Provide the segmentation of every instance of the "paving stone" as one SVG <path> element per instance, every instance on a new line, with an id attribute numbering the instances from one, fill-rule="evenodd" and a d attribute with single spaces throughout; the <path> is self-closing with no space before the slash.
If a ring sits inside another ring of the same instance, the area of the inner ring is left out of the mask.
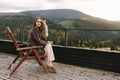
<path id="1" fill-rule="evenodd" d="M 57 73 L 51 73 L 45 74 L 42 68 L 37 62 L 38 61 L 33 60 L 25 61 L 15 72 L 12 76 L 9 76 L 9 74 L 11 70 L 7 70 L 7 69 L 9 65 L 15 57 L 16 55 L 5 53 L 0 52 L 0 80 L 120 80 L 120 73 L 116 73 L 102 70 L 87 68 L 78 66 L 76 66 L 60 63 L 54 62 L 54 66 L 55 65 L 57 69 Z"/>

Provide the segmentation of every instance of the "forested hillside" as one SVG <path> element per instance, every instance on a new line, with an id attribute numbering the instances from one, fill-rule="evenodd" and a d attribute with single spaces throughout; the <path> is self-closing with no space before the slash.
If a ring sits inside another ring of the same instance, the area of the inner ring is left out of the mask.
<path id="1" fill-rule="evenodd" d="M 5 29 L 8 25 L 11 28 L 18 40 L 22 40 L 27 41 L 27 39 L 28 33 L 34 21 L 35 16 L 39 16 L 47 20 L 47 22 L 49 29 L 49 35 L 48 39 L 54 41 L 54 44 L 65 45 L 65 35 L 67 38 L 67 45 L 72 46 L 97 46 L 110 46 L 110 45 L 114 46 L 118 45 L 119 46 L 120 44 L 116 44 L 120 42 L 119 41 L 120 37 L 119 38 L 120 32 L 120 25 L 119 27 L 120 22 L 118 20 L 117 22 L 109 21 L 98 18 L 97 18 L 90 16 L 78 11 L 66 9 L 57 9 L 53 10 L 45 10 L 31 11 L 27 11 L 16 13 L 5 13 L 7 14 L 0 13 L 0 39 L 5 39 L 9 37 L 7 35 Z M 23 38 L 24 36 L 24 39 L 20 39 Z M 115 31 L 112 31 L 113 30 Z"/>

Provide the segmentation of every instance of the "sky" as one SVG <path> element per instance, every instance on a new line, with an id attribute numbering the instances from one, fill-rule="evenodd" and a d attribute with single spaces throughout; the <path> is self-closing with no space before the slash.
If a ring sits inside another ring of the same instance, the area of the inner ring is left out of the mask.
<path id="1" fill-rule="evenodd" d="M 77 10 L 89 15 L 101 18 L 112 21 L 116 20 L 120 20 L 120 0 L 0 0 L 0 12 L 17 12 L 32 10 L 41 10 L 56 9 L 72 9 Z"/>

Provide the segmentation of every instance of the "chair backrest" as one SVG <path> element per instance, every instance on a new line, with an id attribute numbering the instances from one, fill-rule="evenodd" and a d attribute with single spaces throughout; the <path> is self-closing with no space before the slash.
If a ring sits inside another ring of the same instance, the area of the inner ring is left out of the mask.
<path id="1" fill-rule="evenodd" d="M 11 27 L 7 27 L 6 29 L 8 34 L 9 34 L 10 37 L 14 44 L 16 48 L 16 49 L 20 47 L 19 46 L 10 28 Z"/>

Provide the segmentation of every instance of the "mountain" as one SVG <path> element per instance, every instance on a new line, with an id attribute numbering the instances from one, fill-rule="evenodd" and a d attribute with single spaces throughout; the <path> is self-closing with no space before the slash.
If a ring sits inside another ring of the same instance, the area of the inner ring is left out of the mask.
<path id="1" fill-rule="evenodd" d="M 30 15 L 39 16 L 52 20 L 56 21 L 54 20 L 58 20 L 57 21 L 63 20 L 66 19 L 64 20 L 69 19 L 80 19 L 87 20 L 85 19 L 89 20 L 94 19 L 98 19 L 96 18 L 91 16 L 83 13 L 79 11 L 70 9 L 53 9 L 49 10 L 43 10 L 29 11 L 25 11 L 20 13 L 24 15 Z"/>
<path id="2" fill-rule="evenodd" d="M 9 13 L 6 13 L 2 12 L 1 14 L 0 12 L 0 16 L 12 15 L 15 15 L 17 13 L 11 13 L 13 12 Z"/>
<path id="3" fill-rule="evenodd" d="M 74 32 L 74 30 L 73 31 L 69 31 L 68 34 L 69 39 L 71 36 L 71 32 L 72 34 L 72 36 L 76 36 L 80 39 L 83 39 L 84 41 L 86 35 L 86 39 L 89 40 L 94 40 L 98 39 L 98 40 L 102 39 L 100 40 L 105 40 L 114 39 L 119 37 L 120 33 L 115 31 L 108 31 L 111 30 L 120 30 L 119 22 L 110 21 L 99 18 L 98 18 L 88 15 L 76 10 L 66 9 L 54 9 L 52 10 L 43 10 L 33 11 L 29 11 L 21 12 L 21 14 L 26 15 L 40 16 L 46 18 L 55 22 L 56 22 L 56 23 L 61 25 L 67 29 L 89 29 L 102 30 L 109 30 L 107 31 L 86 31 L 86 34 L 83 33 L 85 33 L 84 31 L 80 31 L 80 30 Z M 83 36 L 85 37 L 80 37 Z"/>
<path id="4" fill-rule="evenodd" d="M 62 26 L 62 29 L 66 28 L 67 29 L 95 29 L 99 30 L 97 29 L 105 30 L 120 30 L 120 26 L 118 25 L 120 25 L 119 21 L 115 22 L 116 21 L 110 21 L 99 18 L 98 18 L 88 15 L 76 10 L 66 9 L 53 9 L 49 10 L 41 10 L 25 11 L 17 13 L 13 13 L 6 15 L 3 14 L 5 16 L 0 17 L 0 26 L 5 26 L 9 25 L 14 26 L 18 26 L 22 25 L 23 27 L 23 25 L 30 26 L 30 23 L 31 25 L 33 21 L 35 16 L 39 16 L 44 18 L 48 20 L 49 20 L 49 24 L 47 25 L 50 25 L 49 29 L 60 29 Z M 91 38 L 93 39 L 98 38 L 99 35 L 99 38 L 104 38 L 104 35 L 106 35 L 105 38 L 109 37 L 110 40 L 112 36 L 114 37 L 118 37 L 120 34 L 119 32 L 113 31 L 111 31 L 109 34 L 108 32 L 103 34 L 103 32 L 98 32 L 92 31 L 94 32 L 89 31 L 91 32 L 86 33 L 87 37 L 89 36 L 93 36 L 95 38 Z M 83 34 L 84 32 L 83 33 L 79 31 L 79 32 L 75 33 Z M 82 36 L 81 34 L 80 38 Z M 2 13 L 0 14 L 2 15 Z"/>
<path id="5" fill-rule="evenodd" d="M 112 29 L 120 29 L 120 22 L 118 21 L 109 21 L 99 18 L 98 18 L 88 15 L 76 10 L 66 9 L 53 9 L 49 10 L 41 10 L 25 11 L 17 13 L 0 13 L 1 17 L 2 15 L 4 16 L 8 16 L 6 15 L 10 16 L 10 20 L 12 18 L 13 20 L 15 15 L 16 17 L 15 16 L 16 21 L 18 17 L 19 20 L 21 17 L 21 15 L 23 19 L 21 20 L 24 20 L 24 16 L 23 18 L 24 15 L 26 19 L 26 16 L 40 16 L 49 20 L 56 22 L 56 23 L 61 25 L 68 29 L 81 29 L 79 28 L 86 29 L 107 29 L 105 30 Z M 4 21 L 4 17 L 2 17 L 3 19 Z"/>
<path id="6" fill-rule="evenodd" d="M 73 22 L 78 21 L 76 22 L 80 24 L 81 25 L 76 27 L 77 28 L 88 28 L 88 29 L 90 28 L 95 29 L 93 28 L 98 29 L 96 28 L 101 29 L 120 29 L 119 24 L 119 23 L 114 22 L 105 20 L 100 18 L 98 18 L 88 15 L 76 10 L 66 9 L 54 9 L 50 10 L 43 10 L 27 11 L 21 12 L 18 14 L 25 15 L 36 16 L 40 16 L 53 21 L 57 22 L 57 23 L 62 25 L 68 28 L 75 28 L 75 26 L 75 25 L 70 22 Z M 70 25 L 72 26 L 69 26 Z"/>
<path id="7" fill-rule="evenodd" d="M 75 10 L 65 9 L 54 9 L 52 10 L 46 10 L 32 11 L 28 11 L 22 12 L 23 14 L 30 15 L 40 16 L 43 17 L 54 20 L 60 20 L 63 19 L 61 20 L 66 19 L 73 19 L 80 18 L 84 18 L 86 15 L 81 12 Z"/>

